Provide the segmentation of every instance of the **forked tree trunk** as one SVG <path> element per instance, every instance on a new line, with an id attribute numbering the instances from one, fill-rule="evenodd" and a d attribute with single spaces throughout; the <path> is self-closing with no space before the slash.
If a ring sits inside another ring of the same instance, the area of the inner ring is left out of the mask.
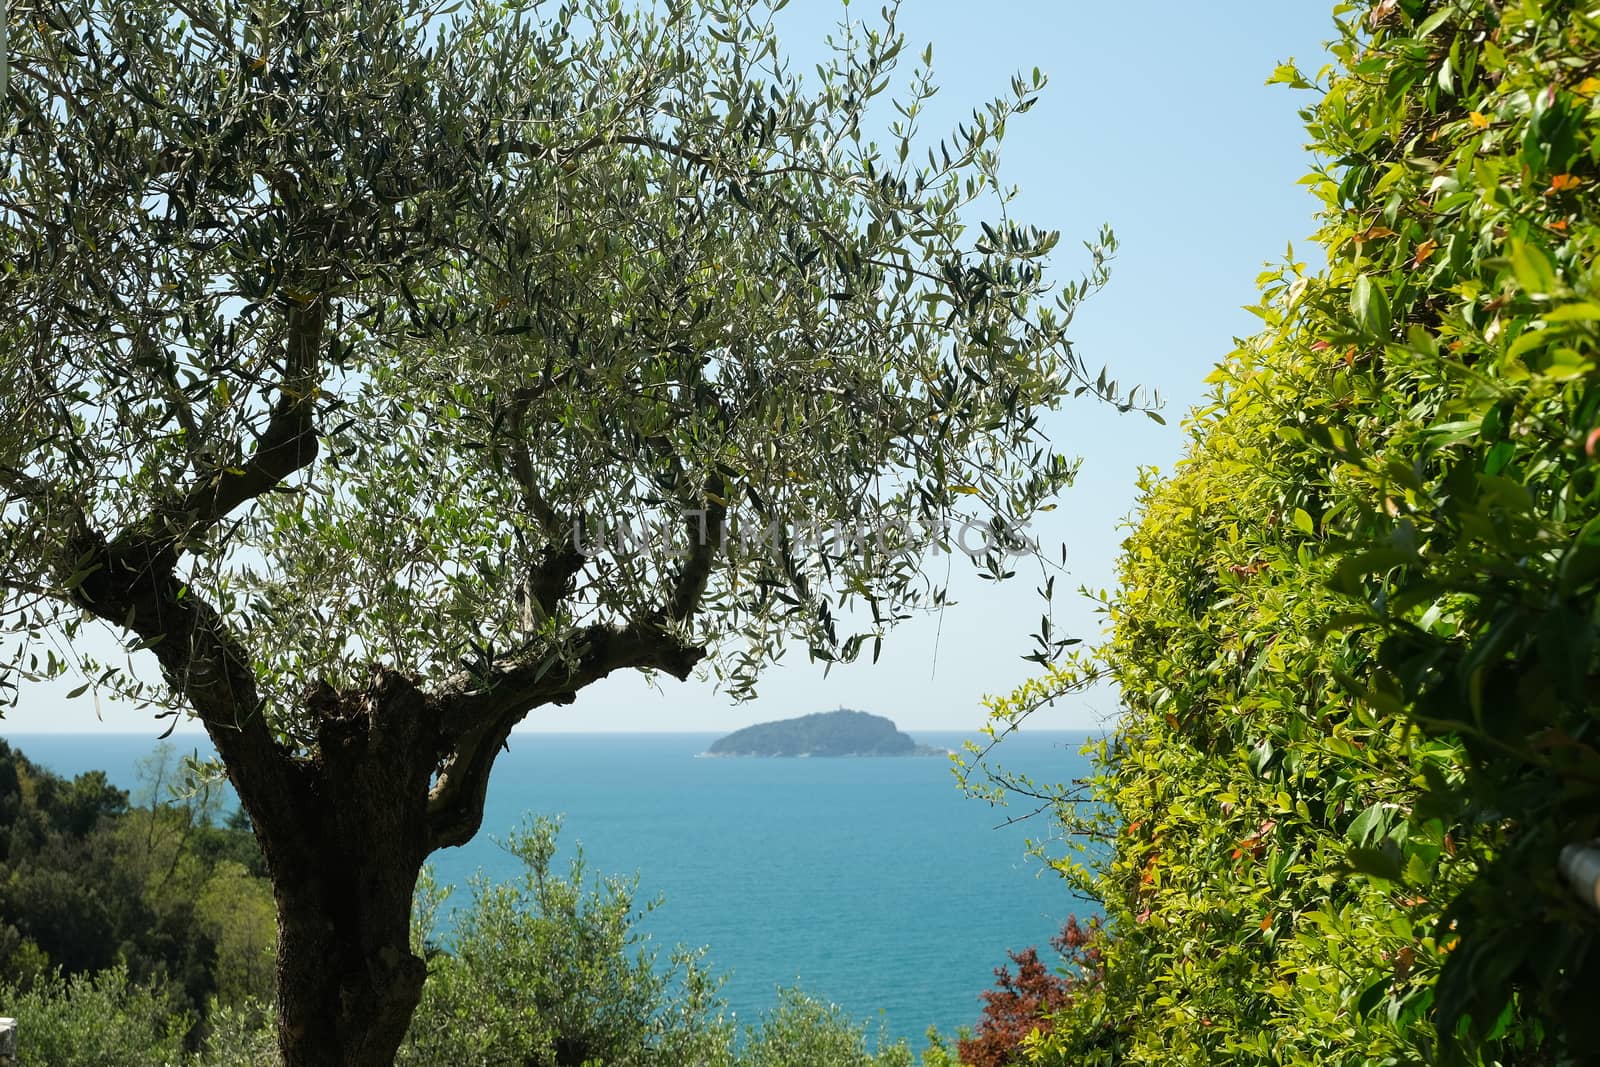
<path id="1" fill-rule="evenodd" d="M 352 705 L 316 709 L 321 725 L 316 759 L 302 765 L 306 799 L 293 826 L 255 825 L 265 849 L 277 905 L 278 931 L 276 989 L 280 1048 L 285 1067 L 391 1067 L 421 996 L 426 968 L 410 949 L 410 919 L 416 880 L 428 852 L 427 798 L 436 749 L 425 735 L 426 698 L 402 681 L 387 677 Z"/>
<path id="2" fill-rule="evenodd" d="M 478 832 L 493 759 L 512 729 L 533 707 L 571 702 L 578 691 L 617 670 L 649 668 L 686 680 L 706 652 L 670 629 L 694 613 L 720 540 L 722 505 L 708 504 L 706 512 L 717 535 L 699 543 L 660 611 L 620 627 L 594 623 L 573 644 L 582 650 L 575 665 L 554 673 L 543 658 L 511 659 L 486 678 L 470 671 L 427 694 L 398 670 L 376 668 L 365 686 L 338 691 L 323 683 L 307 694 L 302 721 L 314 724 L 314 738 L 285 746 L 269 724 L 247 650 L 228 630 L 219 614 L 177 577 L 178 554 L 167 534 L 132 529 L 109 543 L 84 524 L 62 566 L 79 580 L 74 594 L 83 609 L 137 634 L 151 645 L 168 682 L 199 714 L 253 825 L 271 876 L 278 912 L 277 996 L 279 1043 L 285 1067 L 391 1067 L 421 995 L 426 967 L 410 950 L 410 912 L 421 865 L 433 849 L 466 843 Z M 576 550 L 557 552 L 536 570 L 530 584 L 552 604 L 585 559 Z M 215 518 L 236 504 L 216 488 L 195 506 Z M 242 477 L 283 478 L 257 461 Z M 299 469 L 315 452 L 313 436 L 288 469 Z"/>

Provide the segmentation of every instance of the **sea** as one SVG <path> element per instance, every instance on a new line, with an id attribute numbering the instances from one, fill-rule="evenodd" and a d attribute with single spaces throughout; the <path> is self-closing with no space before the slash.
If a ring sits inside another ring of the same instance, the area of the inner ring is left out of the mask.
<path id="1" fill-rule="evenodd" d="M 1004 808 L 962 795 L 946 759 L 933 757 L 802 759 L 705 758 L 715 734 L 523 734 L 499 758 L 488 795 L 483 830 L 475 841 L 432 857 L 436 881 L 457 887 L 447 908 L 469 901 L 468 882 L 478 872 L 491 879 L 514 879 L 521 864 L 498 843 L 533 815 L 561 816 L 563 851 L 580 844 L 591 875 L 639 876 L 639 900 L 663 899 L 641 922 L 664 959 L 672 946 L 707 947 L 706 966 L 727 979 L 721 992 L 738 1023 L 755 1023 L 787 986 L 841 1007 L 874 1034 L 920 1046 L 930 1025 L 947 1034 L 977 1021 L 996 967 L 1007 963 L 1007 951 L 1046 945 L 1070 915 L 1094 915 L 1045 864 L 1029 855 L 1030 839 L 1052 848 L 1049 815 L 1021 819 L 1035 807 L 1019 800 Z M 79 733 L 6 735 L 29 758 L 64 776 L 100 768 L 121 788 L 136 788 L 138 764 L 157 746 L 151 735 Z M 1012 735 L 995 752 L 1000 764 L 1044 782 L 1069 782 L 1088 772 L 1084 733 L 1039 731 Z M 912 730 L 920 743 L 959 750 L 968 734 Z M 203 734 L 172 737 L 177 752 L 211 755 Z"/>

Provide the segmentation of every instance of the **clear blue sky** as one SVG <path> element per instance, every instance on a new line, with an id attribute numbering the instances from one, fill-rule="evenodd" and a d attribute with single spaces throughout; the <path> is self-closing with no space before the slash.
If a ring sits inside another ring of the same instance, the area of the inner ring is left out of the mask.
<path id="1" fill-rule="evenodd" d="M 1005 89 L 1013 72 L 1041 67 L 1052 79 L 1042 102 L 1009 129 L 1003 158 L 1006 176 L 1023 189 L 1017 219 L 1063 232 L 1061 263 L 1108 221 L 1123 242 L 1111 286 L 1080 312 L 1075 325 L 1079 353 L 1092 365 L 1108 364 L 1119 381 L 1156 386 L 1167 400 L 1168 427 L 1083 403 L 1069 405 L 1047 423 L 1058 447 L 1085 460 L 1078 484 L 1036 534 L 1068 545 L 1070 574 L 1057 579 L 1057 623 L 1090 640 L 1099 630 L 1093 611 L 1070 595 L 1075 586 L 1108 587 L 1139 465 L 1170 467 L 1182 451 L 1182 415 L 1203 397 L 1202 378 L 1254 321 L 1241 307 L 1252 302 L 1257 272 L 1311 232 L 1313 205 L 1297 180 L 1309 168 L 1298 111 L 1306 95 L 1262 84 L 1276 63 L 1292 56 L 1314 69 L 1332 25 L 1325 0 L 1237 0 L 1223 5 L 1174 0 L 1136 4 L 1061 0 L 996 0 L 990 3 L 907 0 L 900 20 L 912 46 L 933 42 L 941 95 L 923 130 L 934 135 Z M 877 665 L 856 664 L 825 675 L 797 650 L 767 676 L 758 701 L 737 707 L 703 681 L 651 688 L 634 677 L 614 678 L 584 691 L 574 706 L 538 710 L 523 731 L 725 730 L 753 722 L 846 705 L 891 716 L 904 728 L 976 730 L 984 694 L 1009 690 L 1032 668 L 1022 660 L 1041 608 L 1026 570 L 1017 579 L 999 587 L 973 579 L 956 583 L 959 603 L 938 617 L 912 620 L 891 636 Z M 124 707 L 63 698 L 74 683 L 32 688 L 0 724 L 0 732 L 156 729 L 149 716 Z M 805 62 L 844 11 L 838 0 L 794 0 L 784 14 L 790 53 Z M 1101 692 L 1037 715 L 1040 728 L 1092 728 L 1115 714 L 1115 699 Z M 857 1 L 852 12 L 875 15 L 880 4 Z"/>

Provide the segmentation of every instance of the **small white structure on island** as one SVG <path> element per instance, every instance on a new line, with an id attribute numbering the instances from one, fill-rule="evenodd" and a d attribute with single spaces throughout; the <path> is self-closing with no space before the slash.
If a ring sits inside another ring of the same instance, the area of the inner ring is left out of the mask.
<path id="1" fill-rule="evenodd" d="M 0 1067 L 17 1067 L 17 1025 L 16 1020 L 12 1018 L 0 1017 Z"/>

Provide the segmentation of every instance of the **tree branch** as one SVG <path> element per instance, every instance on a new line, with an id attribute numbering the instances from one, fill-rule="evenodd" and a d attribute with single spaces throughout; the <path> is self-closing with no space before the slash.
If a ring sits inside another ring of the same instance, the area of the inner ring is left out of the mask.
<path id="1" fill-rule="evenodd" d="M 154 652 L 168 685 L 198 714 L 256 826 L 268 830 L 301 827 L 312 799 L 293 773 L 294 763 L 268 726 L 248 652 L 227 628 L 219 613 L 176 576 L 178 554 L 168 540 L 129 530 L 110 543 L 82 523 L 60 566 L 73 566 L 88 575 L 70 591 L 74 604 L 93 615 L 140 638 L 143 647 Z M 261 841 L 270 852 L 274 845 L 270 832 Z"/>
<path id="2" fill-rule="evenodd" d="M 655 669 L 685 681 L 706 652 L 654 623 L 646 622 L 619 628 L 603 624 L 588 627 L 577 641 L 578 663 L 565 669 L 548 661 L 521 660 L 500 670 L 485 684 L 462 678 L 450 684 L 436 699 L 442 729 L 454 746 L 442 764 L 429 798 L 430 849 L 457 846 L 473 838 L 481 824 L 485 794 L 494 761 L 515 726 L 539 705 L 571 703 L 579 690 L 620 669 Z"/>
<path id="3" fill-rule="evenodd" d="M 0 488 L 5 489 L 10 500 L 28 500 L 42 506 L 55 502 L 59 496 L 46 482 L 23 471 L 0 463 Z"/>
<path id="4" fill-rule="evenodd" d="M 512 393 L 509 415 L 511 439 L 510 444 L 513 476 L 522 492 L 525 506 L 549 537 L 561 537 L 559 517 L 543 496 L 538 487 L 527 442 L 526 417 L 532 404 L 551 389 L 557 381 L 552 375 L 554 357 L 553 352 L 546 363 L 540 384 L 516 390 Z"/>
<path id="5" fill-rule="evenodd" d="M 706 652 L 674 633 L 674 626 L 688 622 L 698 609 L 723 543 L 730 485 L 720 470 L 705 481 L 702 501 L 684 496 L 686 554 L 661 608 L 624 628 L 592 625 L 576 640 L 577 663 L 563 670 L 552 652 L 543 657 L 526 656 L 506 665 L 485 682 L 466 675 L 448 684 L 437 700 L 443 732 L 453 747 L 442 763 L 429 799 L 431 848 L 452 847 L 469 841 L 480 828 L 488 781 L 495 760 L 514 727 L 539 705 L 571 703 L 579 690 L 619 669 L 656 669 L 685 681 Z M 527 579 L 527 599 L 547 617 L 553 615 L 573 576 L 581 570 L 586 559 L 574 543 L 551 547 Z M 515 474 L 524 491 L 538 497 L 531 467 Z M 519 443 L 525 404 L 512 410 Z M 677 462 L 661 441 L 649 442 Z"/>
<path id="6" fill-rule="evenodd" d="M 577 145 L 565 149 L 541 145 L 518 138 L 504 139 L 495 146 L 501 154 L 526 156 L 533 159 L 549 159 L 562 164 L 572 162 L 591 151 L 602 147 L 625 146 L 648 148 L 711 169 L 716 161 L 703 153 L 651 136 L 627 134 L 598 134 Z"/>
<path id="7" fill-rule="evenodd" d="M 676 623 L 687 622 L 696 612 L 707 588 L 717 553 L 722 549 L 730 488 L 726 477 L 718 472 L 710 478 L 705 487 L 706 500 L 704 510 L 690 510 L 685 521 L 685 530 L 690 546 L 663 612 L 664 617 Z"/>
<path id="8" fill-rule="evenodd" d="M 312 463 L 319 449 L 314 420 L 315 403 L 320 380 L 320 354 L 327 312 L 327 296 L 320 295 L 306 302 L 292 303 L 286 315 L 285 373 L 277 403 L 253 454 L 241 466 L 220 468 L 206 483 L 193 487 L 180 506 L 183 512 L 193 517 L 189 528 L 192 533 L 203 533 L 245 502 L 256 498 Z"/>

